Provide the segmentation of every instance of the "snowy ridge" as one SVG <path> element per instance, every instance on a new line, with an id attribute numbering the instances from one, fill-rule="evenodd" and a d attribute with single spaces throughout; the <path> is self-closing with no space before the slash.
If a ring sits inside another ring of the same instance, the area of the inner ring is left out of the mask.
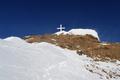
<path id="1" fill-rule="evenodd" d="M 60 34 L 67 35 L 65 34 L 74 35 L 83 35 L 83 36 L 88 34 L 94 36 L 92 37 L 96 37 L 99 41 L 100 40 L 98 34 L 95 30 L 91 29 L 71 29 L 71 30 L 67 32 L 65 31 L 56 32 L 55 34 L 60 35 Z"/>
<path id="2" fill-rule="evenodd" d="M 11 37 L 5 38 L 4 40 L 6 41 L 18 43 L 26 43 L 24 40 L 18 37 L 13 36 Z"/>
<path id="3" fill-rule="evenodd" d="M 108 62 L 96 62 L 89 58 L 84 55 L 78 56 L 75 51 L 71 51 L 66 49 L 63 49 L 57 46 L 53 45 L 49 43 L 44 42 L 40 43 L 34 43 L 30 44 L 25 42 L 25 43 L 22 43 L 22 47 L 20 44 L 17 44 L 21 42 L 22 39 L 16 37 L 9 37 L 7 40 L 9 41 L 4 40 L 0 40 L 0 80 L 120 80 L 119 73 L 120 75 L 120 66 L 119 68 L 120 63 L 118 60 L 116 63 Z M 110 76 L 108 75 L 112 75 L 112 77 Z M 17 39 L 21 39 L 19 40 Z M 24 42 L 24 40 L 22 41 Z M 11 41 L 12 40 L 14 41 Z"/>

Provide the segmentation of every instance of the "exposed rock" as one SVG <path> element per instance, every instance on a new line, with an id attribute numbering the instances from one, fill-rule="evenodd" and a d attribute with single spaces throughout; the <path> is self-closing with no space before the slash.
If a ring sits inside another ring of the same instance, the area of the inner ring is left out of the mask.
<path id="1" fill-rule="evenodd" d="M 53 34 L 55 35 L 33 35 L 25 37 L 24 38 L 27 42 L 31 43 L 36 42 L 48 42 L 54 44 L 63 48 L 66 48 L 71 50 L 75 50 L 77 51 L 79 55 L 86 54 L 86 55 L 91 57 L 97 60 L 105 60 L 112 59 L 112 60 L 116 59 L 120 60 L 120 44 L 118 43 L 103 43 L 101 42 L 96 38 L 90 35 L 81 36 L 79 35 L 57 35 Z"/>

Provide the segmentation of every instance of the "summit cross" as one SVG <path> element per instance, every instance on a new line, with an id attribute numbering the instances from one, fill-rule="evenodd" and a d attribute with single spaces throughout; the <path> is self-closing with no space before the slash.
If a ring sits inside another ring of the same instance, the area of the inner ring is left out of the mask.
<path id="1" fill-rule="evenodd" d="M 64 30 L 66 28 L 62 26 L 64 25 L 60 24 L 60 27 L 56 29 L 60 30 L 60 32 Z"/>

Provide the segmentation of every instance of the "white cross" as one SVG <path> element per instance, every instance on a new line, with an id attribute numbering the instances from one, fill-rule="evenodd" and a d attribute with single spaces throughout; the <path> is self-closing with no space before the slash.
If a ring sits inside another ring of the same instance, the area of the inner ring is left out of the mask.
<path id="1" fill-rule="evenodd" d="M 61 23 L 59 28 L 56 29 L 60 30 L 60 32 L 64 30 L 66 28 L 62 26 L 62 25 Z"/>

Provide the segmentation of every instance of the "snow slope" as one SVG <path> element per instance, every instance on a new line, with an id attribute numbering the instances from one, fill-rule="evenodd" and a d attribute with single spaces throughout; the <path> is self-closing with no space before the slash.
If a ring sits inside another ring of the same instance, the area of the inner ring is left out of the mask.
<path id="1" fill-rule="evenodd" d="M 41 43 L 36 43 L 30 44 L 25 42 L 21 39 L 16 37 L 12 37 L 2 40 L 0 38 L 0 80 L 120 80 L 120 76 L 116 76 L 120 74 L 120 66 L 119 68 L 120 62 L 118 61 L 117 63 L 113 63 L 107 62 L 109 63 L 103 62 L 95 62 L 90 58 L 89 58 L 84 55 L 81 56 L 77 55 L 75 51 L 66 50 L 51 44 L 43 42 Z M 106 73 L 110 73 L 111 71 L 111 74 L 115 73 L 117 74 L 113 76 L 115 76 L 115 78 L 110 78 L 108 74 Z M 92 69 L 92 73 L 91 71 Z M 106 71 L 103 71 L 104 70 Z"/>
<path id="2" fill-rule="evenodd" d="M 61 31 L 54 33 L 58 35 L 62 34 L 67 35 L 65 34 L 74 35 L 83 35 L 83 36 L 88 34 L 94 36 L 92 37 L 96 37 L 99 41 L 99 37 L 98 34 L 95 30 L 91 29 L 71 29 L 71 30 L 67 32 L 65 31 Z"/>

